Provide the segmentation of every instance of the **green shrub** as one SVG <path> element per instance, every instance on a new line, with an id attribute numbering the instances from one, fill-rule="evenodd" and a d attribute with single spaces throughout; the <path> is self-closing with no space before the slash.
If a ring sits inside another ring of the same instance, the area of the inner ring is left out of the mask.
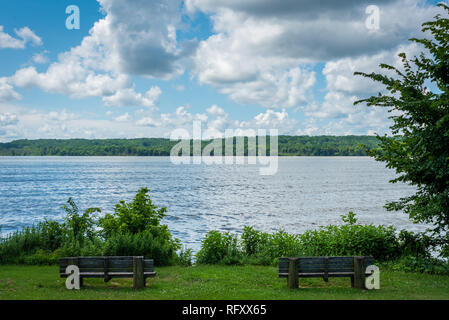
<path id="1" fill-rule="evenodd" d="M 115 256 L 143 256 L 148 259 L 154 259 L 154 264 L 160 266 L 173 264 L 176 260 L 176 251 L 180 249 L 179 243 L 165 237 L 161 236 L 154 237 L 150 231 L 146 230 L 135 234 L 127 233 L 118 233 L 107 238 L 105 242 L 104 255 Z"/>
<path id="2" fill-rule="evenodd" d="M 299 235 L 289 234 L 282 230 L 272 234 L 258 231 L 251 227 L 245 226 L 241 238 L 243 253 L 251 264 L 261 264 L 263 265 L 276 264 L 279 257 L 292 256 L 297 256 L 302 255 L 302 249 Z"/>
<path id="3" fill-rule="evenodd" d="M 67 231 L 68 241 L 73 242 L 77 242 L 81 247 L 84 241 L 88 240 L 92 241 L 96 237 L 95 226 L 95 221 L 91 215 L 97 212 L 101 212 L 100 208 L 88 208 L 85 212 L 81 214 L 77 206 L 71 197 L 67 200 L 68 205 L 63 205 L 63 209 L 66 211 L 65 223 L 65 227 Z"/>
<path id="4" fill-rule="evenodd" d="M 183 248 L 182 249 L 177 256 L 177 260 L 176 264 L 178 265 L 185 266 L 185 267 L 192 266 L 193 262 L 192 263 L 193 253 L 191 249 Z"/>
<path id="5" fill-rule="evenodd" d="M 45 250 L 53 251 L 61 247 L 65 240 L 66 233 L 67 231 L 65 225 L 57 222 L 49 220 L 45 220 L 45 221 L 39 224 L 41 240 L 40 247 Z"/>
<path id="6" fill-rule="evenodd" d="M 395 229 L 391 227 L 368 225 L 359 225 L 348 224 L 340 226 L 333 225 L 314 230 L 307 231 L 300 236 L 303 255 L 318 256 L 352 256 L 356 255 L 373 256 L 376 260 L 383 261 L 397 258 L 401 254 L 400 248 Z"/>
<path id="7" fill-rule="evenodd" d="M 404 248 L 410 248 L 406 252 L 425 250 L 428 239 L 417 235 L 413 246 L 411 240 L 405 241 L 405 232 L 401 237 L 397 237 L 395 228 L 391 227 L 357 224 L 357 219 L 351 211 L 348 215 L 342 217 L 344 224 L 339 226 L 333 225 L 322 227 L 316 230 L 310 230 L 298 235 L 286 233 L 285 231 L 279 231 L 271 234 L 259 231 L 247 226 L 243 230 L 240 239 L 227 233 L 221 233 L 217 231 L 211 231 L 202 242 L 202 246 L 197 255 L 197 263 L 227 263 L 232 256 L 235 262 L 243 261 L 251 264 L 276 265 L 279 257 L 298 256 L 348 256 L 361 255 L 372 256 L 379 261 L 393 260 L 401 256 Z M 410 233 L 408 239 L 414 234 Z"/>
<path id="8" fill-rule="evenodd" d="M 153 204 L 147 188 L 142 188 L 138 192 L 131 203 L 120 201 L 114 208 L 114 214 L 107 214 L 99 220 L 98 224 L 101 229 L 100 232 L 105 241 L 104 250 L 104 255 L 142 255 L 148 258 L 154 259 L 156 265 L 167 265 L 172 264 L 179 260 L 176 253 L 181 247 L 179 240 L 172 237 L 172 235 L 167 225 L 162 225 L 161 220 L 165 217 L 166 207 L 159 208 Z"/>
<path id="9" fill-rule="evenodd" d="M 19 231 L 14 232 L 4 239 L 0 239 L 0 263 L 2 264 L 23 263 L 24 259 L 26 255 L 32 254 L 41 247 L 41 229 L 39 225 L 38 226 L 26 227 Z"/>
<path id="10" fill-rule="evenodd" d="M 173 238 L 171 233 L 167 226 L 160 223 L 165 214 L 166 208 L 157 209 L 152 203 L 148 194 L 148 189 L 144 188 L 137 193 L 132 203 L 121 202 L 115 206 L 114 213 L 96 221 L 94 214 L 101 211 L 97 208 L 90 208 L 81 213 L 75 202 L 70 197 L 63 209 L 67 212 L 63 223 L 49 220 L 40 223 L 36 226 L 26 227 L 0 240 L 0 264 L 14 263 L 19 264 L 55 264 L 61 256 L 142 255 L 148 258 L 154 259 L 156 265 L 166 265 L 176 263 L 187 264 L 191 251 L 183 252 L 181 257 L 178 257 L 177 252 L 181 247 L 179 240 Z M 99 227 L 103 228 L 98 231 Z"/>
<path id="11" fill-rule="evenodd" d="M 267 238 L 268 234 L 254 229 L 253 227 L 248 226 L 244 226 L 243 233 L 241 237 L 243 252 L 249 256 L 257 254 L 267 243 Z"/>
<path id="12" fill-rule="evenodd" d="M 99 219 L 98 225 L 102 228 L 102 233 L 106 239 L 107 238 L 116 233 L 125 233 L 136 234 L 148 230 L 153 233 L 158 232 L 161 227 L 160 222 L 165 216 L 166 208 L 164 207 L 158 209 L 152 202 L 147 188 L 141 188 L 131 203 L 127 203 L 124 201 L 120 201 L 119 204 L 115 205 L 113 214 L 107 214 L 103 217 Z"/>
<path id="13" fill-rule="evenodd" d="M 396 271 L 414 272 L 434 274 L 445 275 L 449 275 L 449 262 L 442 260 L 430 257 L 414 256 L 404 256 L 397 260 L 388 262 L 384 265 Z"/>
<path id="14" fill-rule="evenodd" d="M 23 258 L 23 263 L 29 265 L 52 265 L 58 263 L 58 259 L 60 258 L 58 252 L 47 252 L 39 248 L 36 252 Z"/>
<path id="15" fill-rule="evenodd" d="M 411 256 L 427 258 L 431 257 L 431 250 L 437 247 L 441 243 L 434 238 L 423 233 L 416 233 L 410 232 L 406 230 L 401 230 L 398 236 L 400 244 L 400 248 L 402 255 L 407 256 Z"/>
<path id="16" fill-rule="evenodd" d="M 221 233 L 218 231 L 210 231 L 205 237 L 202 241 L 202 245 L 200 250 L 196 255 L 197 260 L 195 261 L 199 264 L 241 264 L 243 256 L 241 251 L 238 246 L 238 237 L 229 233 Z"/>

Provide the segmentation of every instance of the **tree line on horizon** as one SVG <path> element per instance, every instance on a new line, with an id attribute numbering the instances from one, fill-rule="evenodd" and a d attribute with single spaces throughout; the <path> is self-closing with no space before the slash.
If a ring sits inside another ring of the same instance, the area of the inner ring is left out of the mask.
<path id="1" fill-rule="evenodd" d="M 136 139 L 46 139 L 30 140 L 24 139 L 0 144 L 0 156 L 169 156 L 172 148 L 179 142 L 164 138 L 140 138 Z M 278 152 L 280 156 L 366 156 L 366 148 L 371 149 L 377 147 L 378 141 L 375 136 L 278 136 Z M 248 155 L 248 138 L 246 137 L 244 143 L 244 153 Z M 201 144 L 203 148 L 213 140 L 203 140 Z M 269 137 L 267 137 L 267 155 L 270 155 Z M 233 142 L 235 155 L 236 141 L 235 136 Z M 223 140 L 223 155 L 225 144 Z"/>

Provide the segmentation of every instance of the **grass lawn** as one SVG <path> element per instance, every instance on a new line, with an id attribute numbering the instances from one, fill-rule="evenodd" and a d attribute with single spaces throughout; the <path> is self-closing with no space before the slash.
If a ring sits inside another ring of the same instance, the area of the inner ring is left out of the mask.
<path id="1" fill-rule="evenodd" d="M 252 266 L 227 266 L 161 267 L 155 268 L 158 273 L 157 278 L 147 279 L 147 289 L 136 291 L 132 290 L 132 279 L 114 279 L 107 283 L 100 279 L 84 279 L 84 287 L 78 291 L 70 291 L 65 288 L 65 279 L 59 278 L 58 266 L 28 266 L 10 265 L 0 267 L 0 299 L 114 299 L 118 300 L 135 299 L 216 299 L 244 300 L 257 299 L 410 299 L 449 299 L 449 276 L 443 276 L 409 273 L 381 270 L 381 290 L 373 291 L 358 290 L 350 288 L 350 279 L 331 278 L 327 284 L 321 279 L 300 279 L 301 288 L 297 290 L 289 290 L 286 286 L 286 279 L 277 277 L 277 271 L 276 267 Z"/>

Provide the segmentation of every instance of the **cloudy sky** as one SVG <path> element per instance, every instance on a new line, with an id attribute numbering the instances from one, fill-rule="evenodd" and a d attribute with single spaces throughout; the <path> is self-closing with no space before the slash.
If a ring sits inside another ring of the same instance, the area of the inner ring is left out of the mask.
<path id="1" fill-rule="evenodd" d="M 17 0 L 0 2 L 0 141 L 43 138 L 107 138 L 168 137 L 175 128 L 192 128 L 193 120 L 202 120 L 205 135 L 212 135 L 230 128 L 236 130 L 277 128 L 281 134 L 300 135 L 332 135 L 388 133 L 389 123 L 386 110 L 353 105 L 353 101 L 379 92 L 382 88 L 365 79 L 353 76 L 354 71 L 374 72 L 382 62 L 400 66 L 396 55 L 401 51 L 413 56 L 422 50 L 407 40 L 413 36 L 421 36 L 420 25 L 442 11 L 434 6 L 438 1 L 404 0 L 323 0 L 319 1 L 299 0 L 126 0 L 69 0 L 50 1 Z M 68 29 L 66 8 L 70 5 L 78 6 L 80 13 L 80 29 Z M 374 25 L 370 4 L 379 7 L 379 27 Z"/>

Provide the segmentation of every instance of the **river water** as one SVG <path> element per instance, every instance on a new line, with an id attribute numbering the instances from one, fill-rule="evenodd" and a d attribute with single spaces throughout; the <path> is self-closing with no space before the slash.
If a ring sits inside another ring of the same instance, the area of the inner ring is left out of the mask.
<path id="1" fill-rule="evenodd" d="M 239 233 L 246 224 L 264 231 L 274 231 L 282 229 L 288 232 L 300 233 L 308 229 L 325 225 L 341 223 L 340 215 L 353 211 L 362 223 L 390 225 L 415 231 L 424 230 L 423 226 L 412 224 L 403 212 L 387 212 L 382 206 L 389 200 L 395 200 L 414 192 L 413 188 L 403 184 L 392 184 L 387 181 L 395 177 L 395 172 L 368 157 L 279 157 L 278 171 L 275 175 L 267 176 L 259 175 L 259 167 L 255 165 L 175 165 L 166 157 L 0 157 L 0 226 L 3 235 L 20 228 L 47 219 L 62 220 L 65 214 L 61 207 L 69 197 L 73 198 L 81 209 L 100 207 L 104 213 L 113 211 L 113 206 L 121 200 L 130 201 L 140 187 L 148 187 L 151 191 L 151 197 L 156 205 L 167 207 L 167 216 L 163 221 L 182 242 L 185 246 L 197 250 L 204 234 L 214 229 Z"/>

